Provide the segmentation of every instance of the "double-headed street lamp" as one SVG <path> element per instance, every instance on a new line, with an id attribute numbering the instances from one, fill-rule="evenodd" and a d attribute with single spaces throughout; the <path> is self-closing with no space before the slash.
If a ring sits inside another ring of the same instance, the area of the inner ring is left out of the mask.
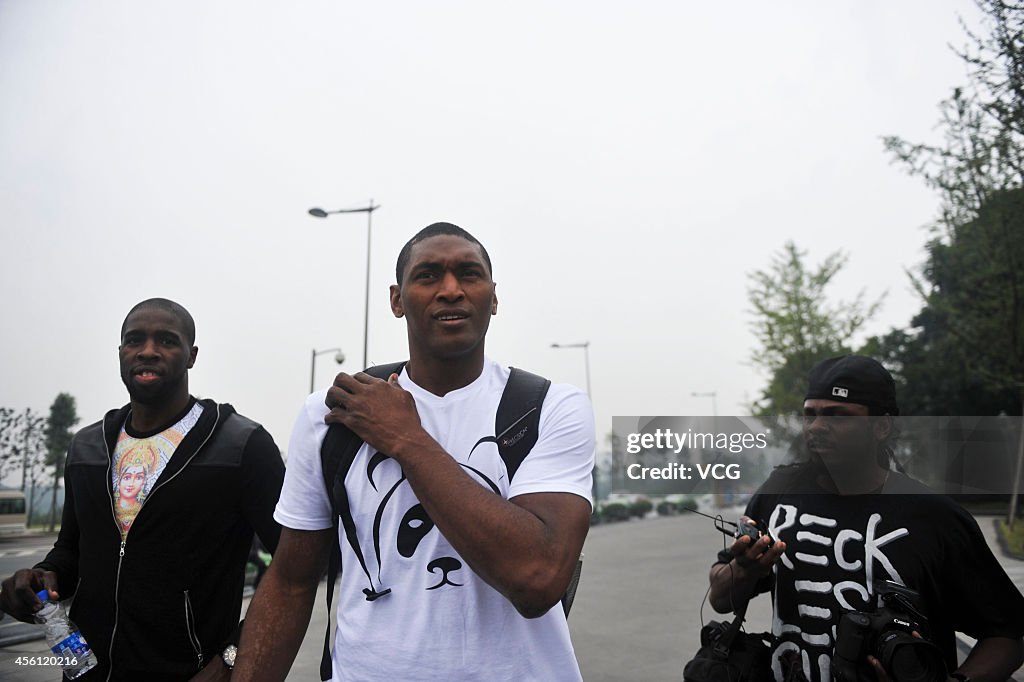
<path id="1" fill-rule="evenodd" d="M 310 393 L 315 392 L 315 381 L 316 357 L 325 354 L 335 352 L 335 360 L 338 365 L 342 364 L 346 357 L 340 348 L 329 348 L 331 349 L 320 350 L 312 349 L 311 358 L 311 368 Z"/>
<path id="2" fill-rule="evenodd" d="M 592 400 L 590 379 L 589 356 L 589 341 L 580 343 L 566 344 L 551 343 L 551 348 L 582 348 L 584 352 L 586 375 L 587 396 Z"/>
<path id="3" fill-rule="evenodd" d="M 328 211 L 318 208 L 310 208 L 308 213 L 314 217 L 323 218 L 333 214 L 354 213 L 367 213 L 367 219 L 366 277 L 364 315 L 363 363 L 362 368 L 367 366 L 369 292 L 370 284 L 370 265 L 372 218 L 372 212 L 378 209 L 381 205 L 374 205 L 372 197 L 366 207 Z"/>

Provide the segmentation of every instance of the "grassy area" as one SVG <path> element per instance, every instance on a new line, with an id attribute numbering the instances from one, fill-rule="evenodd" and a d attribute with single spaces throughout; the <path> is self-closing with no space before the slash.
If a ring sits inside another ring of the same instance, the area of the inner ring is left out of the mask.
<path id="1" fill-rule="evenodd" d="M 1019 558 L 1024 558 L 1024 519 L 1017 518 L 1012 530 L 1007 524 L 1005 520 L 998 520 L 997 527 L 999 533 L 1010 553 Z"/>

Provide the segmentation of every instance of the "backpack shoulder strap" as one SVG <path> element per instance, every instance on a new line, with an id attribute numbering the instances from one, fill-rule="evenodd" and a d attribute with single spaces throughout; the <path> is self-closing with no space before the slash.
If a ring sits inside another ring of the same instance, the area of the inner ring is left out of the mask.
<path id="1" fill-rule="evenodd" d="M 321 446 L 320 455 L 323 474 L 326 487 L 330 497 L 335 517 L 339 516 L 340 512 L 336 505 L 337 501 L 333 493 L 334 484 L 340 472 L 343 481 L 355 456 L 362 444 L 362 440 L 348 428 L 339 424 L 334 424 L 329 427 L 327 434 Z M 386 380 L 392 373 L 400 373 L 404 367 L 405 362 L 374 366 L 366 369 L 365 373 L 375 377 Z"/>
<path id="2" fill-rule="evenodd" d="M 540 410 L 551 384 L 550 380 L 517 368 L 511 368 L 510 375 L 498 407 L 495 422 L 495 432 L 499 453 L 506 466 L 510 481 L 537 441 L 539 434 Z M 569 614 L 581 574 L 582 554 L 577 563 L 566 592 L 561 601 L 565 617 Z"/>
<path id="3" fill-rule="evenodd" d="M 329 680 L 332 676 L 332 663 L 330 649 L 330 614 L 335 584 L 341 570 L 338 525 L 340 519 L 347 537 L 365 573 L 367 570 L 355 534 L 344 483 L 355 457 L 363 443 L 362 439 L 344 425 L 334 424 L 329 427 L 320 450 L 321 465 L 325 484 L 332 507 L 333 531 L 332 535 L 333 541 L 328 564 L 326 601 L 328 614 L 328 626 L 325 634 L 324 647 L 320 670 L 322 680 Z M 406 362 L 374 366 L 363 371 L 369 375 L 385 380 L 393 373 L 400 373 Z"/>
<path id="4" fill-rule="evenodd" d="M 540 409 L 551 384 L 550 380 L 517 368 L 512 368 L 496 414 L 495 432 L 499 453 L 505 464 L 510 481 L 537 441 L 539 433 Z M 583 559 L 582 554 L 578 560 L 566 591 L 561 600 L 564 614 L 568 618 L 581 575 Z"/>
<path id="5" fill-rule="evenodd" d="M 506 466 L 510 481 L 537 441 L 539 428 L 541 406 L 551 384 L 550 380 L 517 368 L 511 368 L 509 378 L 500 400 L 495 419 L 495 432 L 499 453 Z"/>

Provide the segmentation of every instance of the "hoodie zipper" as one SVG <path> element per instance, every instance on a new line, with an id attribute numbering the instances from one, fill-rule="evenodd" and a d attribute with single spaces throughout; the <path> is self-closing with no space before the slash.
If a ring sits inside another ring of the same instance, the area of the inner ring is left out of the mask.
<path id="1" fill-rule="evenodd" d="M 195 654 L 197 658 L 199 668 L 201 669 L 203 664 L 203 659 L 201 647 L 195 629 L 195 619 L 194 610 L 191 604 L 189 590 L 184 590 L 185 604 L 185 617 L 186 629 Z"/>
<path id="2" fill-rule="evenodd" d="M 108 657 L 110 664 L 106 681 L 111 682 L 113 668 L 113 650 L 118 626 L 119 614 L 119 590 L 121 567 L 125 551 L 127 536 L 130 530 L 121 539 L 115 582 L 115 617 L 108 652 Z M 160 481 L 147 496 L 140 506 L 135 518 L 137 519 L 142 510 L 155 493 L 159 489 L 179 475 L 202 449 L 210 439 L 219 424 L 220 418 L 220 405 L 217 403 L 215 420 L 206 437 L 176 473 L 165 481 Z M 103 439 L 108 457 L 108 466 L 105 485 L 111 486 L 111 475 L 113 464 L 112 452 L 106 437 L 106 427 L 107 421 L 105 417 L 103 428 Z M 112 517 L 119 536 L 122 529 L 117 519 L 113 492 L 112 487 L 107 487 L 111 502 Z M 201 651 L 198 656 L 201 666 L 202 660 Z M 130 417 L 130 411 L 126 419 Z"/>

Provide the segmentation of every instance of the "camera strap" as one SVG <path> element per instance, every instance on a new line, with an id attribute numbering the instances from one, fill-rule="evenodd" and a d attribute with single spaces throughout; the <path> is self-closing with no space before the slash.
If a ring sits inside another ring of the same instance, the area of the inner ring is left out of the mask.
<path id="1" fill-rule="evenodd" d="M 711 650 L 714 656 L 723 660 L 728 658 L 732 649 L 733 644 L 742 626 L 749 601 L 748 599 L 735 613 L 735 617 L 726 630 L 718 639 Z"/>

